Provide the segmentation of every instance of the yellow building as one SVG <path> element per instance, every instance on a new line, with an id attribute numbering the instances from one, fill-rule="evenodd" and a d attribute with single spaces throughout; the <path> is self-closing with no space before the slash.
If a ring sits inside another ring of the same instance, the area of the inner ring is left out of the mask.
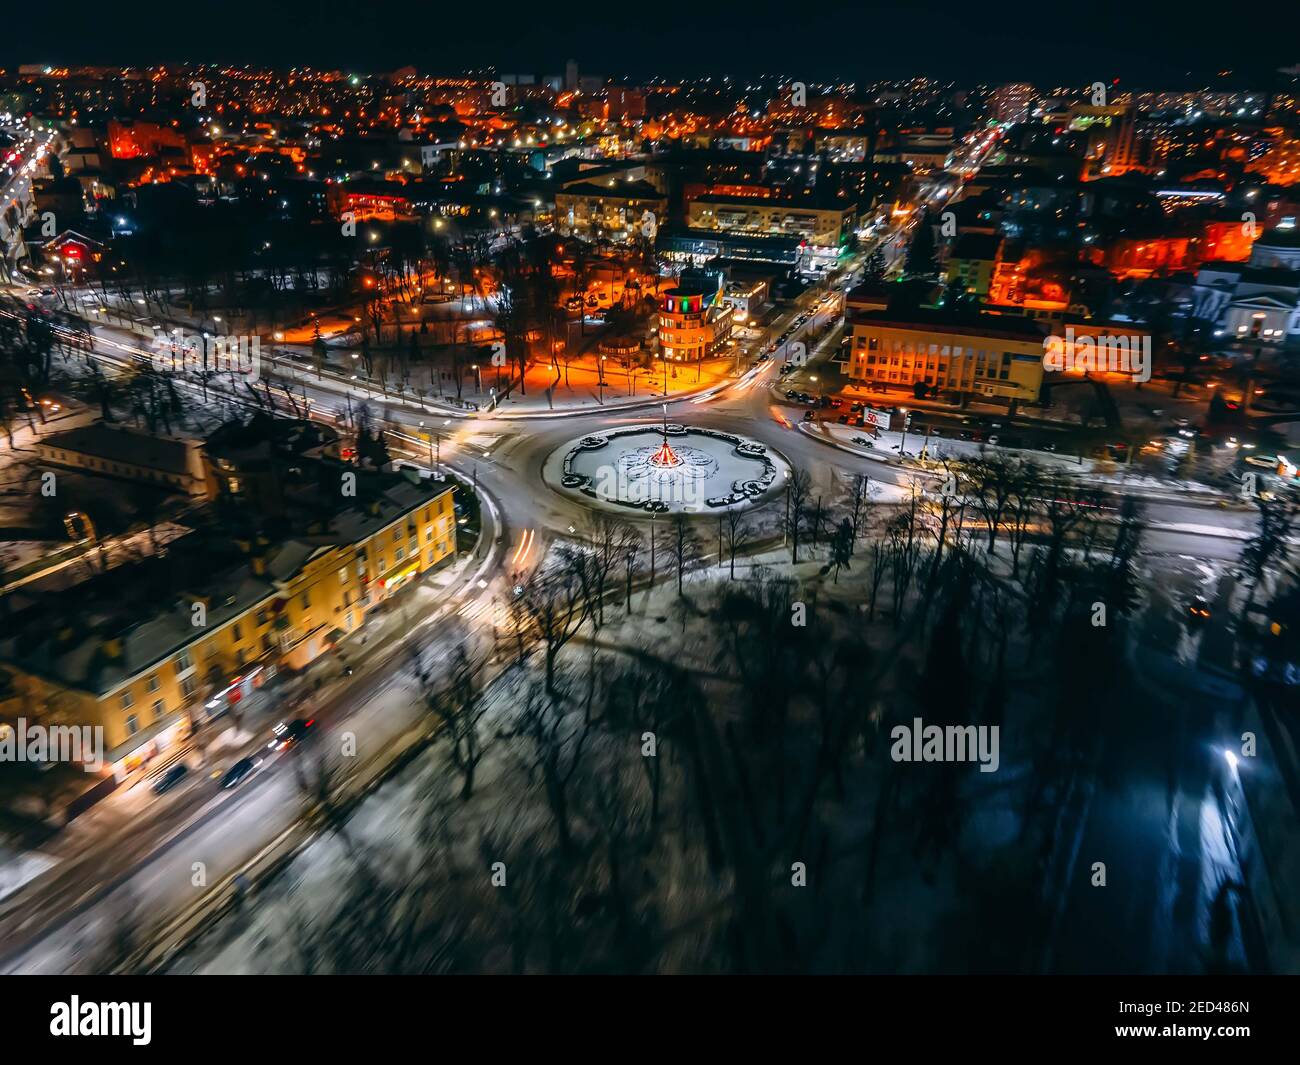
<path id="1" fill-rule="evenodd" d="M 0 638 L 0 661 L 13 680 L 3 714 L 60 724 L 103 726 L 106 761 L 120 778 L 188 734 L 190 722 L 218 716 L 283 669 L 300 670 L 364 624 L 368 613 L 406 584 L 455 554 L 456 530 L 452 489 L 443 483 L 358 470 L 358 492 L 330 515 L 273 544 L 263 537 L 240 541 L 193 533 L 170 544 L 167 556 L 119 566 L 92 580 L 37 602 L 26 618 L 20 612 Z"/>
<path id="2" fill-rule="evenodd" d="M 1013 404 L 1037 400 L 1043 382 L 1044 330 L 1028 320 L 1008 317 L 959 318 L 935 312 L 915 311 L 902 318 L 887 311 L 859 311 L 850 313 L 852 342 L 846 369 L 850 379 L 888 388 L 914 391 L 919 381 L 936 394 L 946 393 L 962 400 L 972 397 L 1005 400 Z"/>

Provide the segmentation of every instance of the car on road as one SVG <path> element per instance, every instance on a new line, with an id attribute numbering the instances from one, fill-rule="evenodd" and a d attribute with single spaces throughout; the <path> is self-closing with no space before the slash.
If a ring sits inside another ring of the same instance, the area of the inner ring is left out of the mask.
<path id="1" fill-rule="evenodd" d="M 839 415 L 837 420 L 839 424 L 848 424 L 850 420 L 850 415 L 846 413 Z"/>
<path id="2" fill-rule="evenodd" d="M 802 420 L 805 422 L 809 422 L 815 420 L 815 412 L 812 410 L 808 410 L 804 412 Z"/>
<path id="3" fill-rule="evenodd" d="M 246 757 L 235 762 L 221 779 L 220 788 L 226 790 L 233 788 L 239 784 L 255 771 L 262 763 L 260 758 Z"/>
<path id="4" fill-rule="evenodd" d="M 153 780 L 152 789 L 155 794 L 163 794 L 182 781 L 188 774 L 188 768 L 184 762 L 177 762 L 157 775 Z"/>
<path id="5" fill-rule="evenodd" d="M 274 736 L 268 745 L 269 750 L 283 750 L 307 739 L 314 734 L 312 730 L 315 724 L 315 719 L 296 718 L 288 722 L 279 722 L 273 729 Z"/>
<path id="6" fill-rule="evenodd" d="M 1196 595 L 1187 606 L 1187 611 L 1190 621 L 1194 624 L 1200 624 L 1209 619 L 1211 615 L 1210 605 L 1204 597 Z"/>

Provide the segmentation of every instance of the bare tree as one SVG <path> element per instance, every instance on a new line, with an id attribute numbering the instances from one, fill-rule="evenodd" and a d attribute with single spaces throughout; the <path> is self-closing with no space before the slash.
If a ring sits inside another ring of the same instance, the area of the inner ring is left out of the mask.
<path id="1" fill-rule="evenodd" d="M 690 519 L 681 513 L 673 516 L 669 528 L 665 534 L 670 552 L 670 559 L 676 579 L 678 597 L 683 596 L 683 582 L 686 571 L 700 560 L 702 553 L 699 538 Z"/>
<path id="2" fill-rule="evenodd" d="M 479 667 L 471 659 L 465 644 L 461 642 L 452 653 L 449 674 L 444 685 L 425 694 L 426 706 L 441 725 L 437 738 L 447 744 L 452 764 L 461 775 L 460 799 L 465 802 L 472 794 L 477 767 L 484 755 L 485 739 L 479 725 L 485 709 L 481 696 L 478 677 Z"/>
<path id="3" fill-rule="evenodd" d="M 792 564 L 798 562 L 799 535 L 804 523 L 804 518 L 811 491 L 811 476 L 806 470 L 792 468 L 786 486 L 786 500 L 785 527 L 790 543 Z"/>
<path id="4" fill-rule="evenodd" d="M 729 579 L 734 580 L 736 555 L 747 546 L 750 536 L 750 530 L 745 520 L 743 511 L 737 507 L 726 511 L 724 536 L 729 559 Z"/>
<path id="5" fill-rule="evenodd" d="M 558 653 L 574 636 L 588 615 L 581 579 L 569 565 L 563 565 L 546 572 L 540 569 L 531 575 L 521 590 L 521 601 L 545 647 L 546 692 L 553 700 L 561 697 L 555 685 L 555 666 Z"/>

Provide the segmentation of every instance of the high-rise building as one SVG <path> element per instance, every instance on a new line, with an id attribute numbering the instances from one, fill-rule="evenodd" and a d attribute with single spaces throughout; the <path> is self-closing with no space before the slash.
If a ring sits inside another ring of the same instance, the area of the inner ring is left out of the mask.
<path id="1" fill-rule="evenodd" d="M 992 115 L 997 121 L 1007 123 L 1018 123 L 1027 121 L 1037 94 L 1033 86 L 1027 83 L 1010 83 L 995 90 L 990 98 L 990 108 Z"/>

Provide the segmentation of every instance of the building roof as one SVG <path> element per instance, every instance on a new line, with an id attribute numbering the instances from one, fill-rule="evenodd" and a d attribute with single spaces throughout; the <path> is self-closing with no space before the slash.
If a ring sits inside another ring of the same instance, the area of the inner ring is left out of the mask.
<path id="1" fill-rule="evenodd" d="M 1256 241 L 1254 247 L 1259 248 L 1300 248 L 1300 227 L 1293 226 L 1286 228 L 1274 228 L 1264 232 Z"/>
<path id="2" fill-rule="evenodd" d="M 889 311 L 850 310 L 849 321 L 854 327 L 859 325 L 933 332 L 945 332 L 1035 343 L 1040 342 L 1047 334 L 1043 326 L 1033 319 L 1018 316 L 1002 315 L 956 314 L 938 310 L 918 309 L 902 315 Z"/>
<path id="3" fill-rule="evenodd" d="M 630 200 L 665 199 L 663 193 L 646 181 L 622 181 L 609 186 L 588 182 L 580 182 L 568 185 L 556 193 L 557 198 L 563 196 L 575 196 Z"/>
<path id="4" fill-rule="evenodd" d="M 973 232 L 963 234 L 958 237 L 950 257 L 952 259 L 993 261 L 997 259 L 998 252 L 1003 239 L 997 234 Z"/>
<path id="5" fill-rule="evenodd" d="M 47 436 L 38 442 L 41 447 L 73 452 L 108 461 L 134 465 L 176 474 L 188 473 L 187 453 L 199 443 L 195 441 L 152 436 L 99 422 Z"/>
<path id="6" fill-rule="evenodd" d="M 823 196 L 794 197 L 786 195 L 774 195 L 770 197 L 758 197 L 705 193 L 692 198 L 692 202 L 712 204 L 793 209 L 819 211 L 832 211 L 847 212 L 855 210 L 857 206 L 856 201 L 846 200 L 833 200 Z"/>
<path id="7" fill-rule="evenodd" d="M 309 535 L 292 534 L 272 544 L 261 538 L 240 541 L 240 534 L 220 525 L 191 533 L 169 544 L 167 553 L 120 565 L 72 588 L 35 597 L 0 635 L 0 660 L 66 687 L 103 696 L 258 605 L 282 599 L 288 584 L 310 560 L 333 548 L 358 543 L 452 489 L 447 484 L 356 468 L 359 491 Z M 192 622 L 191 607 L 197 600 L 206 603 L 206 625 L 197 634 Z M 340 497 L 330 494 L 336 507 Z"/>

